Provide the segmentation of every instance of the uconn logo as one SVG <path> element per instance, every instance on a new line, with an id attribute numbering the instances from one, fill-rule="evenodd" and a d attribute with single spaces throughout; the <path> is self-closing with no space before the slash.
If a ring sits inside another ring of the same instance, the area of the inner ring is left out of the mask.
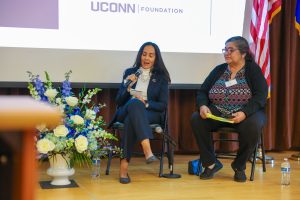
<path id="1" fill-rule="evenodd" d="M 91 1 L 91 10 L 97 12 L 105 12 L 122 13 L 136 13 L 136 6 L 135 4 L 123 3 L 107 2 Z"/>

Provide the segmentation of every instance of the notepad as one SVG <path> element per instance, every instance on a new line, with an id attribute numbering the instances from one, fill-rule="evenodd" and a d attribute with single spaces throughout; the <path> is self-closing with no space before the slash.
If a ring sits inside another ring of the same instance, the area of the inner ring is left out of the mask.
<path id="1" fill-rule="evenodd" d="M 133 96 L 141 96 L 142 98 L 142 91 L 137 90 L 133 89 L 130 89 L 130 94 Z"/>
<path id="2" fill-rule="evenodd" d="M 231 120 L 226 118 L 216 116 L 210 113 L 207 113 L 206 116 L 208 118 L 219 121 L 229 123 L 233 123 L 235 122 Z"/>

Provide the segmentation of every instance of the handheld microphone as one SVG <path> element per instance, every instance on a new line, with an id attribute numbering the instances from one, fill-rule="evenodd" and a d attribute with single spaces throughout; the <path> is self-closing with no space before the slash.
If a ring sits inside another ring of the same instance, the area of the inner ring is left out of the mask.
<path id="1" fill-rule="evenodd" d="M 131 80 L 127 80 L 127 78 L 124 82 L 124 86 L 127 88 L 133 81 Z M 140 69 L 138 69 L 135 73 L 134 75 L 138 78 L 142 73 L 142 70 Z"/>

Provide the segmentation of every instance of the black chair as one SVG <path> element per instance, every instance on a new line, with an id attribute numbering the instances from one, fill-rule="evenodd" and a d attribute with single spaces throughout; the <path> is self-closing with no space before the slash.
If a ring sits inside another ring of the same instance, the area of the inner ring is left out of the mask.
<path id="1" fill-rule="evenodd" d="M 251 166 L 251 170 L 250 181 L 253 181 L 254 179 L 254 174 L 255 170 L 256 160 L 259 159 L 262 161 L 263 171 L 263 172 L 267 172 L 266 171 L 265 152 L 263 132 L 263 130 L 262 129 L 260 136 L 260 138 L 254 150 L 252 157 L 249 158 L 250 161 L 252 165 Z M 233 133 L 238 134 L 237 130 L 234 128 L 225 127 L 222 127 L 217 130 L 218 131 L 213 132 L 220 136 L 219 137 L 218 139 L 213 139 L 213 141 L 214 143 L 219 142 L 239 142 L 239 140 L 237 139 L 227 139 L 229 138 L 225 136 L 229 134 L 229 133 Z M 234 158 L 236 155 L 236 153 L 231 153 L 225 152 L 227 153 L 221 152 L 217 152 L 216 155 L 217 158 Z M 257 155 L 257 152 L 259 147 L 261 147 L 262 152 L 261 153 L 261 157 Z"/>
<path id="2" fill-rule="evenodd" d="M 161 149 L 159 153 L 154 152 L 154 156 L 155 155 L 159 158 L 160 162 L 159 173 L 159 177 L 172 178 L 179 178 L 182 176 L 181 175 L 173 173 L 174 159 L 174 152 L 173 148 L 177 145 L 176 143 L 168 133 L 168 123 L 167 112 L 165 112 L 164 123 L 163 121 L 163 126 L 159 124 L 151 124 L 149 125 L 151 128 L 154 135 L 154 139 L 149 140 L 152 141 L 160 141 L 161 143 Z M 124 124 L 119 122 L 115 122 L 111 127 L 112 130 L 115 135 L 120 139 L 121 139 L 121 133 L 124 128 Z M 163 167 L 164 157 L 166 153 L 168 160 L 169 170 L 170 170 L 168 174 L 163 174 Z M 108 159 L 106 171 L 106 175 L 109 175 L 110 171 L 110 169 L 111 161 L 113 157 L 113 153 L 114 152 L 110 151 L 108 157 Z"/>

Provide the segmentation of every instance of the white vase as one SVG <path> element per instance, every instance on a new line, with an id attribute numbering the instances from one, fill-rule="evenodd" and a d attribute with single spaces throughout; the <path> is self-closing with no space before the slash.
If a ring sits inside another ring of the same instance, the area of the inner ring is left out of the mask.
<path id="1" fill-rule="evenodd" d="M 59 154 L 56 154 L 50 157 L 49 158 L 50 166 L 47 171 L 47 173 L 48 175 L 53 177 L 53 179 L 51 182 L 52 185 L 68 185 L 71 183 L 69 179 L 69 176 L 73 175 L 75 172 L 76 171 L 72 168 L 70 168 L 70 159 L 68 156 Z"/>

